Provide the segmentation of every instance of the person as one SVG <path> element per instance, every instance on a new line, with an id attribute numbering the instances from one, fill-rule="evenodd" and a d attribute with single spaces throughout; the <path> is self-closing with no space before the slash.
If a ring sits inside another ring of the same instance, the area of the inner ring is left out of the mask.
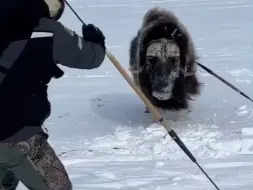
<path id="1" fill-rule="evenodd" d="M 0 20 L 1 24 L 0 37 L 0 124 L 1 128 L 0 137 L 0 190 L 15 190 L 20 180 L 28 189 L 39 190 L 72 190 L 72 184 L 64 166 L 47 140 L 49 136 L 43 125 L 44 121 L 50 116 L 51 110 L 51 106 L 48 99 L 47 90 L 49 83 L 52 78 L 60 78 L 64 73 L 57 64 L 61 64 L 70 68 L 84 69 L 88 70 L 98 68 L 103 63 L 105 56 L 105 38 L 101 30 L 93 24 L 82 25 L 82 37 L 78 35 L 73 31 L 67 28 L 58 21 L 65 9 L 65 4 L 64 0 L 9 0 L 0 2 Z M 50 32 L 53 36 L 46 36 L 32 37 L 33 32 Z"/>

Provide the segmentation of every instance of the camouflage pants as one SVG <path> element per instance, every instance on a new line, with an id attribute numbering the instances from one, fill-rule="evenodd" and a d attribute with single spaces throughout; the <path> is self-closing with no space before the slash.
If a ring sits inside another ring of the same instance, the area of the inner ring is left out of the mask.
<path id="1" fill-rule="evenodd" d="M 72 190 L 72 185 L 69 178 L 63 165 L 52 148 L 47 141 L 47 135 L 43 133 L 40 133 L 33 136 L 33 137 L 26 141 L 15 144 L 0 143 L 0 190 L 15 190 L 18 184 L 19 180 L 30 190 Z"/>

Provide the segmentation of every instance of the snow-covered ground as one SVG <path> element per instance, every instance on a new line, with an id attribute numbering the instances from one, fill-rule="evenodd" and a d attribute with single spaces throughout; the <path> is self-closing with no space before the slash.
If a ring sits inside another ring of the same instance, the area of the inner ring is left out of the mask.
<path id="1" fill-rule="evenodd" d="M 151 115 L 144 113 L 144 104 L 107 58 L 102 66 L 95 70 L 76 70 L 63 67 L 65 71 L 65 77 L 59 80 L 53 80 L 49 92 L 53 111 L 46 124 L 50 134 L 50 141 L 64 163 L 72 181 L 75 190 L 109 190 L 113 189 L 144 190 L 208 190 L 215 189 L 194 163 L 190 161 L 187 157 L 169 136 L 164 138 L 165 132 L 162 126 L 153 123 Z M 107 46 L 124 67 L 128 70 L 128 58 L 129 42 L 136 32 L 146 11 L 156 5 L 173 10 L 188 28 L 196 45 L 200 61 L 252 97 L 253 68 L 252 64 L 253 56 L 252 34 L 253 30 L 253 2 L 249 0 L 159 0 L 155 1 L 147 0 L 73 0 L 68 1 L 87 23 L 93 23 L 100 27 L 106 37 Z M 197 102 L 192 102 L 192 112 L 173 123 L 173 127 L 179 136 L 213 180 L 217 183 L 221 190 L 253 190 L 253 104 L 199 68 L 199 77 L 205 84 L 202 94 Z M 61 20 L 65 25 L 81 34 L 81 24 L 67 6 L 66 10 Z"/>

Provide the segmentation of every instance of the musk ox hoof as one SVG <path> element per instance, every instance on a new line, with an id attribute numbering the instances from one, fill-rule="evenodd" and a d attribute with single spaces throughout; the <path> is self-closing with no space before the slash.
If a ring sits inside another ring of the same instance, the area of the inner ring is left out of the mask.
<path id="1" fill-rule="evenodd" d="M 148 113 L 150 113 L 149 109 L 147 108 L 149 107 L 145 107 L 145 111 L 143 112 Z"/>

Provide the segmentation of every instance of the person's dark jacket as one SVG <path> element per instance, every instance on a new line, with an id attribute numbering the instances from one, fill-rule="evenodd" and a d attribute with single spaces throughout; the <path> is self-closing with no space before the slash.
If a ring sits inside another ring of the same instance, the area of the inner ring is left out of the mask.
<path id="1" fill-rule="evenodd" d="M 23 35 L 16 35 L 15 39 L 11 39 L 11 43 L 7 44 L 1 43 L 2 53 L 0 56 L 0 122 L 1 129 L 0 136 L 0 142 L 13 142 L 25 140 L 41 130 L 41 126 L 45 120 L 50 115 L 51 107 L 47 97 L 47 87 L 52 77 L 59 78 L 64 74 L 56 64 L 60 64 L 71 68 L 84 69 L 93 69 L 99 67 L 103 62 L 105 55 L 105 49 L 100 44 L 85 40 L 74 32 L 65 27 L 59 22 L 46 18 L 41 18 L 36 26 L 35 20 L 30 26 L 35 26 L 33 31 L 40 32 L 50 32 L 54 35 L 48 37 L 26 38 L 32 35 L 25 31 Z M 5 32 L 7 36 L 9 35 Z"/>

